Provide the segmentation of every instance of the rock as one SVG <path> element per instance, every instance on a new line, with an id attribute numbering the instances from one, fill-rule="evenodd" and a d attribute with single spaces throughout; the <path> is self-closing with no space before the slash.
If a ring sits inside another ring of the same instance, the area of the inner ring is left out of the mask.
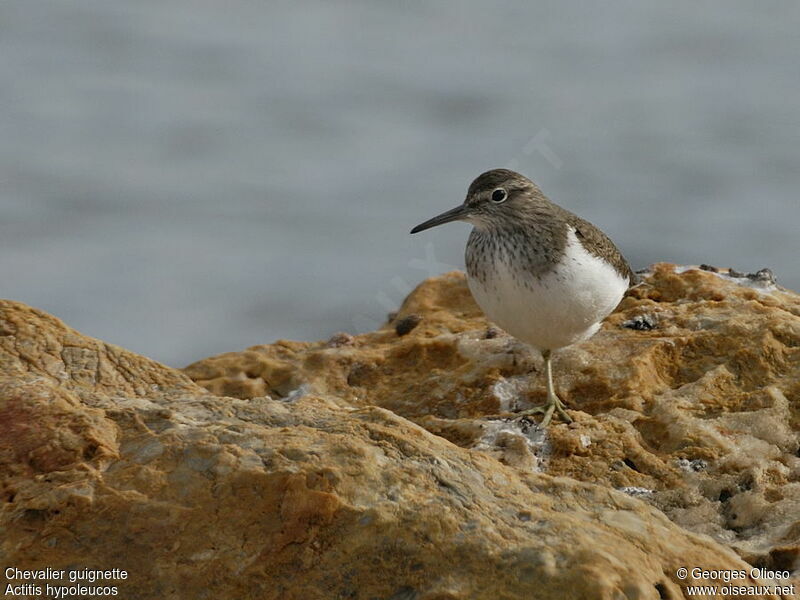
<path id="1" fill-rule="evenodd" d="M 285 379 L 280 373 L 292 373 L 294 387 L 302 385 L 345 406 L 381 406 L 465 448 L 481 449 L 509 465 L 615 488 L 653 491 L 641 496 L 687 530 L 705 534 L 733 549 L 755 566 L 800 571 L 800 315 L 800 296 L 776 285 L 773 277 L 741 274 L 704 265 L 704 269 L 658 264 L 651 268 L 591 340 L 555 353 L 555 384 L 571 409 L 575 424 L 551 426 L 546 435 L 509 420 L 488 422 L 482 417 L 529 407 L 546 399 L 540 359 L 508 335 L 496 335 L 471 298 L 462 273 L 455 272 L 424 281 L 405 301 L 395 318 L 418 314 L 423 318 L 415 329 L 398 340 L 389 322 L 379 331 L 358 336 L 352 348 L 334 353 L 317 343 L 279 343 L 206 359 L 186 368 L 187 375 L 214 393 L 237 395 L 238 378 L 245 372 L 278 397 L 285 394 L 269 383 Z M 701 470 L 685 469 L 682 464 L 705 464 Z"/>
<path id="2" fill-rule="evenodd" d="M 405 335 L 415 328 L 420 322 L 422 318 L 420 315 L 411 314 L 396 321 L 395 330 L 398 336 L 402 336 Z"/>
<path id="3" fill-rule="evenodd" d="M 79 334 L 56 319 L 17 303 L 0 300 L 0 566 L 0 584 L 6 589 L 9 566 L 24 569 L 125 569 L 130 578 L 113 582 L 126 598 L 406 599 L 425 600 L 563 598 L 681 598 L 687 581 L 676 575 L 680 566 L 716 571 L 697 583 L 722 585 L 725 572 L 745 573 L 733 583 L 754 588 L 751 565 L 774 566 L 795 561 L 800 524 L 792 491 L 797 484 L 797 368 L 798 300 L 790 292 L 743 287 L 710 272 L 676 270 L 659 264 L 641 287 L 632 291 L 595 340 L 560 353 L 558 382 L 577 422 L 541 432 L 533 425 L 483 416 L 542 400 L 537 359 L 503 333 L 492 338 L 459 273 L 425 281 L 406 301 L 395 319 L 420 314 L 419 324 L 400 338 L 392 324 L 343 344 L 283 342 L 211 358 L 179 371 Z M 658 328 L 643 332 L 620 326 L 640 312 L 657 315 Z M 614 487 L 645 488 L 654 492 L 633 497 Z"/>

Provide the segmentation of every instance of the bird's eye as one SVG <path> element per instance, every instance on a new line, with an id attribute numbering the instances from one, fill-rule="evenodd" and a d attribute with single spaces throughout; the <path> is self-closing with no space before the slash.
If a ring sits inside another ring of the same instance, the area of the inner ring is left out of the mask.
<path id="1" fill-rule="evenodd" d="M 491 197 L 492 202 L 497 203 L 501 203 L 507 199 L 507 194 L 506 190 L 502 188 L 498 188 L 493 191 Z"/>

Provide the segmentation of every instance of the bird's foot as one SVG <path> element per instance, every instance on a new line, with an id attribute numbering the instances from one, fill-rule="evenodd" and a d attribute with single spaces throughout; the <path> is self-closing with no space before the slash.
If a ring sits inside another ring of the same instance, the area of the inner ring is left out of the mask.
<path id="1" fill-rule="evenodd" d="M 554 394 L 548 396 L 548 400 L 546 404 L 521 411 L 515 414 L 517 418 L 522 418 L 539 413 L 543 413 L 543 417 L 539 425 L 542 428 L 547 427 L 556 412 L 567 424 L 574 421 L 568 414 L 562 401 Z"/>

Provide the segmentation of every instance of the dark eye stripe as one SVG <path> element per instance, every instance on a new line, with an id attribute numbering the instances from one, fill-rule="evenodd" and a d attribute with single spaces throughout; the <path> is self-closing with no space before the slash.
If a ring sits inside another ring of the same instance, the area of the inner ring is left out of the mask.
<path id="1" fill-rule="evenodd" d="M 503 202 L 507 197 L 507 191 L 501 188 L 499 188 L 494 190 L 491 196 L 491 200 L 496 203 Z"/>

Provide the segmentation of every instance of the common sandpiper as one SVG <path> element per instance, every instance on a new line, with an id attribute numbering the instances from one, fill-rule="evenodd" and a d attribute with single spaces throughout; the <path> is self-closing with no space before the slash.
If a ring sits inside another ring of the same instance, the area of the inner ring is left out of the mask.
<path id="1" fill-rule="evenodd" d="M 544 359 L 547 391 L 546 404 L 520 412 L 519 416 L 544 413 L 540 426 L 546 427 L 556 411 L 567 423 L 572 420 L 554 389 L 551 358 L 553 351 L 586 340 L 597 332 L 603 319 L 612 312 L 635 279 L 629 264 L 608 236 L 592 224 L 550 201 L 534 183 L 523 175 L 507 169 L 494 169 L 481 174 L 470 185 L 464 203 L 413 228 L 412 234 L 455 220 L 467 221 L 473 225 L 465 253 L 469 289 L 486 316 L 511 335 L 540 351 Z"/>

